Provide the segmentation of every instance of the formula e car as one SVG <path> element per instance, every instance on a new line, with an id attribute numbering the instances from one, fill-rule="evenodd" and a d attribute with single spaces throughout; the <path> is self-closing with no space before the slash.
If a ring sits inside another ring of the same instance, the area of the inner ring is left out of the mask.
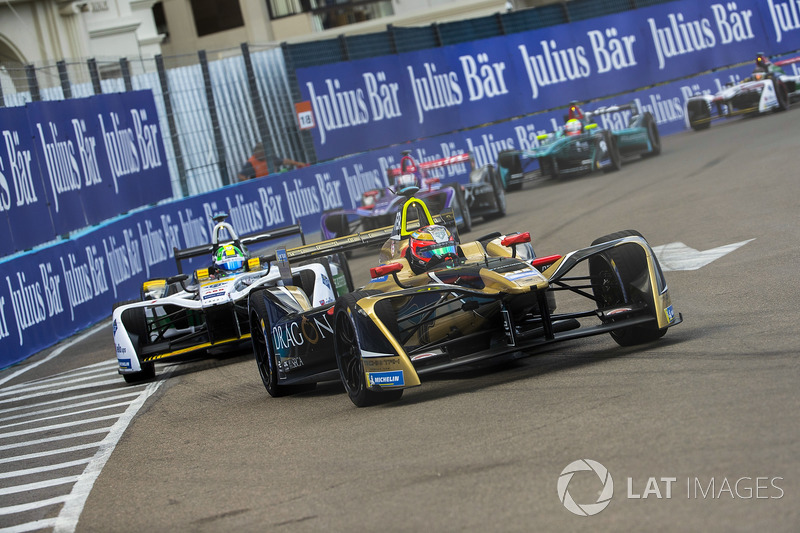
<path id="1" fill-rule="evenodd" d="M 658 155 L 661 151 L 661 140 L 655 120 L 649 111 L 642 113 L 636 101 L 630 104 L 602 107 L 590 112 L 583 112 L 576 103 L 571 104 L 563 127 L 551 133 L 537 136 L 539 145 L 528 150 L 503 150 L 498 156 L 498 166 L 503 184 L 507 190 L 519 190 L 526 177 L 534 175 L 533 170 L 527 170 L 534 162 L 538 162 L 540 175 L 555 178 L 572 173 L 585 173 L 600 170 L 607 172 L 621 169 L 623 158 L 638 156 L 646 157 Z M 594 118 L 613 113 L 628 115 L 626 128 L 614 130 L 600 128 Z"/>
<path id="2" fill-rule="evenodd" d="M 267 241 L 298 236 L 304 242 L 301 227 L 296 225 L 239 238 L 224 214 L 216 216 L 210 244 L 174 251 L 179 274 L 165 279 L 151 279 L 143 283 L 140 299 L 118 303 L 113 310 L 113 333 L 120 373 L 127 382 L 132 383 L 152 378 L 155 374 L 155 363 L 214 355 L 250 346 L 250 325 L 247 305 L 250 292 L 269 286 L 281 294 L 301 296 L 318 305 L 334 302 L 336 298 L 353 289 L 346 258 L 340 253 L 310 261 L 310 250 L 302 246 L 295 252 L 295 266 L 290 270 L 273 256 L 253 256 L 247 252 L 248 245 L 254 248 Z M 213 257 L 213 263 L 208 267 L 195 270 L 191 276 L 182 273 L 182 261 L 201 256 Z"/>
<path id="3" fill-rule="evenodd" d="M 445 228 L 454 224 L 452 213 L 432 217 L 422 201 L 410 197 L 399 212 L 394 226 L 319 243 L 319 253 L 329 253 L 385 239 L 379 258 L 380 265 L 371 269 L 372 281 L 363 288 L 320 306 L 310 307 L 304 302 L 282 298 L 272 287 L 250 293 L 252 339 L 259 371 L 269 393 L 274 396 L 297 392 L 338 374 L 352 402 L 359 407 L 400 399 L 404 389 L 419 385 L 426 374 L 495 358 L 518 358 L 528 356 L 534 347 L 607 332 L 619 345 L 628 346 L 657 340 L 683 319 L 673 308 L 664 275 L 649 244 L 638 232 L 630 230 L 610 234 L 595 240 L 591 246 L 563 255 L 536 256 L 528 233 L 490 234 L 472 242 L 461 242 Z M 557 311 L 555 294 L 560 291 L 570 291 L 587 305 L 576 307 L 572 299 L 568 309 Z M 420 269 L 419 257 L 431 257 Z"/>
<path id="4" fill-rule="evenodd" d="M 700 94 L 689 98 L 686 103 L 686 115 L 689 126 L 696 131 L 708 129 L 714 120 L 739 116 L 755 116 L 771 111 L 778 112 L 788 110 L 792 100 L 800 97 L 800 76 L 787 75 L 781 67 L 793 63 L 800 62 L 800 57 L 794 58 L 773 63 L 763 54 L 758 54 L 753 74 L 739 83 L 731 83 L 715 94 Z"/>
<path id="5" fill-rule="evenodd" d="M 336 210 L 323 213 L 321 220 L 322 235 L 326 239 L 348 235 L 352 233 L 391 225 L 406 199 L 397 192 L 408 187 L 418 187 L 416 196 L 426 202 L 432 212 L 439 213 L 452 208 L 459 228 L 466 232 L 470 231 L 475 217 L 490 219 L 504 216 L 506 211 L 505 193 L 498 176 L 492 164 L 475 169 L 474 161 L 469 154 L 461 154 L 441 159 L 418 163 L 413 158 L 410 151 L 403 151 L 400 166 L 387 169 L 387 181 L 393 185 L 387 188 L 366 191 L 362 196 L 362 205 L 354 210 Z M 443 186 L 441 182 L 446 170 L 450 169 L 461 174 L 470 168 L 470 182 L 464 186 L 455 181 Z"/>

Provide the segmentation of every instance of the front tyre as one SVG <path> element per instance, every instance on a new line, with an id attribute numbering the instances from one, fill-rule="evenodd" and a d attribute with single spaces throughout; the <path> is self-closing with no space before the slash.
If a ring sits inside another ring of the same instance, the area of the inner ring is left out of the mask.
<path id="1" fill-rule="evenodd" d="M 622 165 L 620 152 L 616 140 L 616 138 L 609 130 L 604 131 L 600 142 L 605 144 L 605 149 L 609 159 L 609 163 L 603 167 L 603 172 L 619 171 Z"/>
<path id="2" fill-rule="evenodd" d="M 353 316 L 356 312 L 356 302 L 362 298 L 380 293 L 377 291 L 355 291 L 338 299 L 335 306 L 334 333 L 334 349 L 341 380 L 350 399 L 356 407 L 364 407 L 399 400 L 403 393 L 403 389 L 394 389 L 375 391 L 368 389 L 355 322 Z"/>
<path id="3" fill-rule="evenodd" d="M 777 106 L 773 111 L 778 112 L 787 111 L 790 107 L 790 100 L 787 88 L 785 84 L 781 80 L 774 80 L 774 85 L 776 96 L 777 102 Z"/>
<path id="4" fill-rule="evenodd" d="M 690 100 L 687 103 L 687 113 L 690 126 L 694 131 L 699 131 L 707 129 L 710 127 L 711 115 L 711 111 L 708 103 L 702 99 Z"/>
<path id="5" fill-rule="evenodd" d="M 656 315 L 657 311 L 651 288 L 646 258 L 641 249 L 636 245 L 631 244 L 616 247 L 589 258 L 589 266 L 592 288 L 599 309 L 635 304 L 643 304 L 654 320 L 650 323 L 613 330 L 610 334 L 620 346 L 631 346 L 655 341 L 665 334 L 667 328 L 659 329 Z M 604 236 L 593 241 L 592 245 L 599 244 L 630 236 L 644 237 L 636 230 L 625 230 Z"/>
<path id="6" fill-rule="evenodd" d="M 137 354 L 141 353 L 141 349 L 149 342 L 149 335 L 144 308 L 139 307 L 127 310 L 121 315 L 121 319 L 136 348 Z M 137 372 L 121 374 L 127 384 L 135 384 L 155 378 L 155 369 L 154 362 L 144 363 L 140 362 L 141 371 Z M 131 300 L 118 303 L 114 305 L 114 310 L 118 307 L 133 303 L 137 303 L 141 300 Z"/>
<path id="7" fill-rule="evenodd" d="M 647 132 L 648 139 L 651 149 L 650 151 L 642 154 L 643 158 L 656 156 L 661 153 L 661 141 L 660 136 L 655 119 L 650 112 L 645 112 L 644 117 L 643 124 Z"/>
<path id="8" fill-rule="evenodd" d="M 252 345 L 258 370 L 265 388 L 271 397 L 280 397 L 312 390 L 316 387 L 316 383 L 293 385 L 281 385 L 279 381 L 277 361 L 274 354 L 270 348 L 270 339 L 268 333 L 269 329 L 269 321 L 266 306 L 263 300 L 263 296 L 260 292 L 256 292 L 250 296 L 250 315 L 249 319 Z"/>

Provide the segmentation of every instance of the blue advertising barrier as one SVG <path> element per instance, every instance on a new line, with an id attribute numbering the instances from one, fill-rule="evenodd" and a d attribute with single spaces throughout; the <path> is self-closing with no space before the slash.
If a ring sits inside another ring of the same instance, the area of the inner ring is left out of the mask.
<path id="1" fill-rule="evenodd" d="M 66 233 L 99 223 L 141 206 L 155 203 L 171 196 L 170 176 L 154 99 L 151 91 L 135 91 L 71 100 L 29 103 L 25 107 L 0 109 L 2 144 L 0 148 L 0 209 L 5 220 L 0 231 L 0 256 L 31 248 Z"/>
<path id="2" fill-rule="evenodd" d="M 302 98 L 311 104 L 315 126 L 311 131 L 318 159 L 324 160 L 359 151 L 441 134 L 566 105 L 571 100 L 586 100 L 680 78 L 755 57 L 757 51 L 772 55 L 800 49 L 800 8 L 795 0 L 738 0 L 734 2 L 683 0 L 566 24 L 449 46 L 361 60 L 297 69 L 297 76 Z"/>
<path id="3" fill-rule="evenodd" d="M 0 368 L 16 363 L 66 337 L 109 316 L 114 302 L 137 298 L 143 280 L 177 274 L 172 248 L 184 248 L 209 243 L 213 224 L 211 216 L 222 211 L 229 213 L 229 220 L 240 234 L 254 233 L 299 222 L 310 240 L 314 240 L 320 229 L 320 215 L 326 210 L 357 207 L 364 191 L 386 185 L 386 169 L 399 163 L 401 150 L 410 149 L 417 160 L 431 160 L 466 152 L 473 153 L 476 165 L 494 164 L 501 149 L 525 149 L 537 145 L 536 135 L 551 131 L 563 123 L 563 109 L 477 129 L 444 135 L 237 184 L 212 192 L 133 213 L 44 249 L 0 262 Z M 715 92 L 724 84 L 749 75 L 751 66 L 742 66 L 633 93 L 621 98 L 601 100 L 584 106 L 586 110 L 636 100 L 643 110 L 653 113 L 662 136 L 682 131 L 687 128 L 684 104 L 688 97 L 699 92 Z M 469 180 L 467 168 L 453 167 L 441 170 L 443 183 Z M 603 127 L 615 129 L 626 126 L 628 116 L 619 113 L 597 117 Z M 184 270 L 208 265 L 211 257 L 197 259 Z M 520 194 L 537 194 L 523 189 Z M 109 351 L 113 347 L 109 330 Z"/>

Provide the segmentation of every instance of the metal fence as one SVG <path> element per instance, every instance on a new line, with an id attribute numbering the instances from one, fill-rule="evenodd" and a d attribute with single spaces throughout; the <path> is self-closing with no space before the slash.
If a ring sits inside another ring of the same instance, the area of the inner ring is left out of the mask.
<path id="1" fill-rule="evenodd" d="M 291 45 L 271 46 L 254 49 L 244 43 L 236 49 L 213 52 L 216 59 L 210 61 L 205 50 L 190 56 L 129 60 L 125 58 L 111 60 L 94 58 L 84 61 L 66 61 L 37 65 L 0 65 L 0 106 L 20 106 L 32 101 L 86 97 L 96 94 L 148 89 L 153 91 L 163 131 L 170 134 L 164 141 L 172 179 L 173 197 L 178 198 L 199 194 L 235 182 L 240 168 L 251 155 L 255 143 L 263 143 L 271 171 L 276 156 L 312 163 L 316 162 L 311 135 L 298 129 L 293 103 L 301 99 L 294 72 L 296 68 L 423 49 L 512 33 L 614 13 L 665 2 L 669 0 L 572 0 L 534 8 L 425 27 L 388 27 L 387 31 Z"/>

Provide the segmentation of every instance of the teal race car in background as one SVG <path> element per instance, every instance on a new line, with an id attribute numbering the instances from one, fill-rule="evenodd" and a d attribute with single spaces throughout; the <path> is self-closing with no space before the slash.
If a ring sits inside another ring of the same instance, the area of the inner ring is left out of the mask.
<path id="1" fill-rule="evenodd" d="M 593 172 L 599 170 L 606 172 L 620 169 L 624 158 L 636 156 L 648 157 L 658 155 L 661 150 L 661 142 L 656 122 L 651 113 L 647 112 L 642 113 L 637 102 L 625 105 L 602 107 L 590 112 L 583 112 L 576 103 L 571 104 L 563 126 L 554 132 L 537 136 L 539 145 L 527 150 L 513 150 L 501 152 L 498 157 L 498 166 L 505 190 L 518 190 L 525 179 L 538 175 L 555 178 L 568 174 Z M 617 130 L 606 129 L 600 126 L 595 119 L 600 116 L 613 114 L 622 118 L 627 126 Z M 538 162 L 538 171 L 532 166 Z"/>

